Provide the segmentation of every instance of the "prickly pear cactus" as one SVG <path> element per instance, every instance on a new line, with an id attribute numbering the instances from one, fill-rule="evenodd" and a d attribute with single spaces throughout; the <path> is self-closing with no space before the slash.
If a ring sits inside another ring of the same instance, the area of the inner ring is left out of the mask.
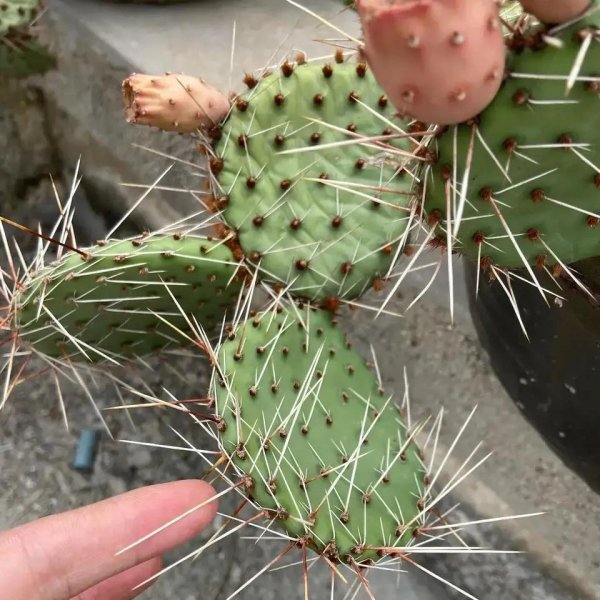
<path id="1" fill-rule="evenodd" d="M 1 0 L 0 5 L 0 78 L 22 78 L 32 75 L 44 73 L 55 65 L 55 58 L 47 49 L 35 41 L 35 32 L 31 29 L 31 24 L 44 5 L 38 0 Z"/>
<path id="2" fill-rule="evenodd" d="M 461 227 L 482 227 L 498 215 L 485 212 L 467 192 L 488 185 L 493 193 L 481 195 L 482 207 L 496 206 L 494 198 L 524 187 L 533 168 L 529 159 L 512 188 L 501 190 L 496 167 L 504 177 L 508 169 L 488 160 L 487 147 L 496 152 L 506 139 L 500 132 L 509 130 L 517 142 L 510 158 L 515 164 L 530 143 L 559 125 L 539 119 L 535 127 L 523 115 L 535 113 L 534 99 L 546 86 L 555 95 L 554 83 L 534 81 L 535 93 L 525 97 L 530 112 L 521 114 L 523 101 L 506 105 L 501 94 L 478 122 L 459 126 L 455 134 L 400 118 L 364 62 L 346 62 L 342 50 L 330 64 L 285 61 L 278 72 L 244 79 L 250 90 L 233 98 L 210 95 L 215 113 L 201 121 L 193 99 L 204 87 L 190 81 L 173 91 L 174 77 L 156 84 L 150 76 L 130 78 L 124 87 L 129 121 L 194 135 L 210 165 L 208 207 L 219 213 L 220 241 L 160 234 L 104 244 L 65 255 L 60 261 L 15 281 L 15 292 L 0 289 L 11 301 L 8 319 L 16 341 L 57 369 L 67 361 L 117 361 L 168 349 L 195 337 L 192 322 L 207 329 L 222 322 L 221 341 L 214 349 L 206 335 L 198 346 L 214 367 L 209 395 L 170 403 L 188 412 L 217 441 L 218 457 L 210 472 L 230 483 L 224 493 L 245 490 L 247 498 L 220 529 L 225 531 L 245 507 L 258 509 L 254 516 L 224 533 L 223 537 L 260 517 L 276 523 L 289 548 L 269 562 L 263 573 L 296 545 L 304 550 L 305 598 L 309 598 L 306 550 L 311 548 L 331 566 L 335 582 L 338 562 L 350 568 L 370 596 L 365 569 L 382 558 L 396 567 L 407 561 L 418 537 L 420 549 L 457 533 L 450 524 L 447 533 L 429 533 L 427 517 L 446 528 L 445 517 L 433 509 L 469 472 L 472 454 L 437 497 L 430 493 L 456 441 L 438 466 L 434 464 L 442 418 L 437 419 L 425 443 L 434 447 L 427 468 L 416 442 L 426 423 L 411 424 L 407 392 L 400 410 L 383 390 L 379 375 L 352 349 L 332 316 L 342 299 L 354 299 L 400 273 L 393 269 L 425 212 L 429 226 L 449 229 L 460 206 Z M 566 54 L 573 58 L 575 42 L 568 42 L 557 55 L 535 45 L 538 58 L 548 51 L 548 59 L 537 64 L 564 74 Z M 513 70 L 502 93 L 513 85 L 517 67 L 539 74 L 529 62 L 533 49 L 511 58 Z M 261 285 L 268 303 L 254 313 L 252 292 Z M 471 140 L 478 141 L 476 162 L 464 163 L 461 158 Z M 484 243 L 504 244 L 498 254 L 507 254 L 508 243 L 492 228 Z M 490 74 L 490 63 L 471 55 L 468 62 Z M 14 388 L 12 359 L 6 368 L 6 391 Z M 245 268 L 253 273 L 247 295 L 242 296 Z M 504 52 L 501 37 L 492 24 L 494 44 Z M 459 237 L 456 248 L 469 255 L 468 243 Z M 569 130 L 574 139 L 585 132 L 577 123 Z M 458 33 L 450 41 L 459 48 L 465 42 Z M 570 144 L 557 152 L 584 151 Z M 195 554 L 222 538 L 220 532 Z M 459 2 L 463 11 L 476 4 Z M 489 15 L 479 12 L 475 25 Z M 417 3 L 399 3 L 413 10 Z M 396 280 L 401 283 L 411 265 Z M 231 598 L 255 580 L 251 578 Z M 453 14 L 452 25 L 463 22 Z"/>
<path id="3" fill-rule="evenodd" d="M 585 12 L 590 5 L 590 0 L 554 0 L 552 3 L 545 0 L 521 0 L 521 4 L 526 11 L 534 15 L 543 22 L 550 23 L 564 23 L 576 18 Z"/>
<path id="4" fill-rule="evenodd" d="M 154 126 L 164 131 L 171 131 L 181 133 L 190 133 L 211 129 L 229 114 L 230 105 L 227 97 L 201 79 L 180 74 L 171 73 L 160 77 L 134 74 L 123 82 L 124 102 L 128 122 Z"/>
<path id="5" fill-rule="evenodd" d="M 438 0 L 434 2 L 390 2 L 386 0 L 357 0 L 356 6 L 363 25 L 364 42 L 362 50 L 377 79 L 399 112 L 421 121 L 449 124 L 458 123 L 474 116 L 492 101 L 502 83 L 505 49 L 498 4 L 491 0 Z"/>
<path id="6" fill-rule="evenodd" d="M 13 30 L 27 27 L 36 16 L 40 9 L 42 3 L 38 0 L 3 0 L 0 4 L 0 37 L 6 36 Z"/>
<path id="7" fill-rule="evenodd" d="M 228 309 L 234 304 L 241 289 L 242 278 L 237 271 L 238 266 L 229 249 L 222 245 L 196 236 L 154 236 L 107 242 L 84 251 L 85 256 L 71 252 L 61 260 L 43 269 L 24 282 L 13 301 L 17 330 L 22 343 L 45 356 L 71 360 L 100 362 L 144 355 L 184 344 L 186 340 L 182 333 L 192 334 L 184 315 L 192 315 L 207 331 L 221 323 Z"/>
<path id="8" fill-rule="evenodd" d="M 598 71 L 600 60 L 599 26 L 600 14 L 597 10 L 586 17 L 552 34 L 556 43 L 548 43 L 533 30 L 521 39 L 515 36 L 507 65 L 508 76 L 496 98 L 473 124 L 463 124 L 455 132 L 452 128 L 435 139 L 437 162 L 432 168 L 433 182 L 428 188 L 426 207 L 430 221 L 457 232 L 454 250 L 482 262 L 483 266 L 522 267 L 526 264 L 542 266 L 570 263 L 600 254 L 600 103 Z"/>
<path id="9" fill-rule="evenodd" d="M 276 314 L 261 314 L 234 329 L 218 351 L 219 370 L 213 384 L 224 449 L 244 478 L 247 491 L 259 506 L 271 514 L 288 535 L 335 562 L 359 563 L 369 559 L 376 560 L 409 543 L 422 518 L 426 482 L 426 473 L 417 449 L 395 405 L 381 387 L 375 374 L 351 347 L 328 313 L 320 310 L 291 308 Z"/>
<path id="10" fill-rule="evenodd" d="M 217 204 L 227 225 L 234 231 L 247 259 L 258 267 L 262 280 L 289 288 L 290 293 L 313 300 L 322 300 L 332 297 L 357 297 L 388 271 L 399 245 L 404 243 L 410 218 L 412 176 L 401 165 L 412 156 L 408 140 L 388 138 L 391 134 L 403 135 L 402 123 L 394 119 L 394 110 L 364 63 L 304 64 L 296 65 L 285 62 L 280 71 L 257 81 L 252 76 L 246 80 L 251 89 L 238 97 L 214 147 L 215 156 L 211 162 Z M 357 144 L 358 135 L 368 139 Z"/>

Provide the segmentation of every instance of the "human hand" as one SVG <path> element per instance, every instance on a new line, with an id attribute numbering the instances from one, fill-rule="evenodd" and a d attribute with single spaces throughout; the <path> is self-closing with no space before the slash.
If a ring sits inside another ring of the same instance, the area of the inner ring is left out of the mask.
<path id="1" fill-rule="evenodd" d="M 0 598 L 8 600 L 127 600 L 141 594 L 151 583 L 133 591 L 132 589 L 160 571 L 162 564 L 161 554 L 185 542 L 203 530 L 215 517 L 218 502 L 209 500 L 216 494 L 210 485 L 200 481 L 188 480 L 150 486 L 128 492 L 92 505 L 57 515 L 43 518 L 7 531 L 0 534 L 0 570 L 1 574 Z M 197 505 L 203 506 L 181 520 L 124 553 L 115 555 L 121 550 Z"/>

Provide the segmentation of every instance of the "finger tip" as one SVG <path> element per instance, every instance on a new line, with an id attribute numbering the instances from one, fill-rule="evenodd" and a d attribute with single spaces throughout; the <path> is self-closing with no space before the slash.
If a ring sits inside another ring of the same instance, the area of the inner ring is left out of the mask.
<path id="1" fill-rule="evenodd" d="M 217 493 L 213 486 L 205 481 L 196 479 L 190 479 L 186 480 L 181 480 L 177 482 L 182 503 L 189 503 L 190 507 L 206 502 L 201 511 L 207 516 L 208 520 L 212 520 L 217 514 L 219 503 L 218 498 L 210 499 L 216 496 Z"/>
<path id="2" fill-rule="evenodd" d="M 215 517 L 218 509 L 218 499 L 213 499 L 216 493 L 212 486 L 202 480 L 188 479 L 146 486 L 125 494 L 113 502 L 112 510 L 115 511 L 115 501 L 119 506 L 119 512 L 126 525 L 124 539 L 119 542 L 121 547 L 131 547 L 134 551 L 128 560 L 137 561 L 160 554 L 188 541 L 206 529 Z"/>
<path id="3" fill-rule="evenodd" d="M 205 481 L 196 479 L 180 480 L 160 485 L 159 496 L 162 500 L 162 505 L 164 512 L 164 517 L 170 517 L 182 515 L 189 511 L 191 513 L 183 519 L 176 525 L 180 536 L 189 539 L 204 530 L 216 516 L 219 504 L 215 489 Z"/>

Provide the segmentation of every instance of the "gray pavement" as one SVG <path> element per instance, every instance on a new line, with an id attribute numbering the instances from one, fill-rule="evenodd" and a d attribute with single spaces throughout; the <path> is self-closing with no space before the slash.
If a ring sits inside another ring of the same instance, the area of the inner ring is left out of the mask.
<path id="1" fill-rule="evenodd" d="M 344 315 L 345 325 L 360 351 L 368 355 L 370 343 L 375 347 L 386 388 L 403 393 L 403 366 L 407 368 L 415 417 L 445 408 L 447 412 L 440 447 L 447 448 L 470 410 L 477 404 L 477 412 L 446 472 L 450 473 L 479 441 L 494 455 L 448 499 L 460 503 L 464 520 L 544 510 L 546 516 L 473 530 L 470 543 L 528 551 L 524 556 L 469 556 L 431 557 L 425 564 L 483 600 L 566 600 L 600 598 L 600 501 L 557 460 L 523 419 L 494 376 L 469 319 L 465 289 L 458 274 L 456 324 L 449 326 L 446 277 L 443 273 L 427 295 L 402 320 L 384 316 L 376 320 L 366 310 Z M 186 157 L 194 156 L 185 139 L 123 125 L 119 83 L 131 71 L 184 71 L 207 77 L 225 88 L 230 85 L 229 55 L 234 21 L 237 31 L 233 81 L 252 69 L 279 58 L 292 49 L 305 49 L 314 56 L 326 53 L 315 39 L 334 36 L 284 0 L 204 0 L 179 6 L 161 7 L 125 6 L 90 0 L 50 0 L 51 35 L 61 60 L 59 71 L 45 78 L 41 84 L 55 152 L 70 168 L 81 155 L 88 202 L 101 215 L 117 213 L 139 195 L 119 185 L 124 182 L 151 183 L 170 162 L 133 147 L 134 142 Z M 0 495 L 0 528 L 102 498 L 139 485 L 199 475 L 205 466 L 191 454 L 131 446 L 104 438 L 95 474 L 87 478 L 68 469 L 80 428 L 99 425 L 96 415 L 77 389 L 66 395 L 72 430 L 66 432 L 52 399 L 52 385 L 33 382 L 22 387 L 0 419 L 0 468 L 5 486 Z M 238 585 L 267 562 L 273 551 L 268 545 L 254 545 L 251 540 L 232 539 L 197 561 L 173 570 L 143 597 L 151 599 L 225 599 Z M 381 572 L 371 577 L 376 599 L 441 600 L 458 595 L 421 575 L 401 576 Z M 111 416 L 109 422 L 116 437 L 169 444 L 179 443 L 169 425 L 198 441 L 188 422 L 171 415 L 149 418 L 135 414 L 136 430 L 123 417 Z M 141 209 L 136 225 L 157 226 L 189 211 L 195 202 L 188 195 L 155 193 Z M 183 379 L 164 366 L 156 369 L 152 382 L 184 397 L 192 390 L 205 389 L 207 369 L 194 362 L 177 365 Z M 302 581 L 296 569 L 271 573 L 240 598 L 302 598 Z M 425 275 L 417 275 L 409 280 L 390 308 L 402 311 L 425 283 Z M 193 169 L 178 166 L 171 181 L 195 190 L 200 185 Z M 311 600 L 329 599 L 329 576 L 322 570 L 311 587 Z M 114 404 L 114 392 L 100 382 L 93 393 L 101 407 Z M 330 16 L 339 12 L 337 2 L 311 0 L 304 4 Z M 358 33 L 352 14 L 344 13 L 335 21 L 354 34 Z"/>

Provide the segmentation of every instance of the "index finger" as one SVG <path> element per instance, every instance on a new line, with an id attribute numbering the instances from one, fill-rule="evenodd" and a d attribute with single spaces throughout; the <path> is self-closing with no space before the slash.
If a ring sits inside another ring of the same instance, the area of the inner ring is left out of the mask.
<path id="1" fill-rule="evenodd" d="M 2 587 L 6 596 L 14 600 L 28 599 L 45 600 L 68 599 L 104 580 L 169 550 L 191 538 L 205 528 L 216 514 L 217 500 L 209 500 L 216 494 L 211 486 L 201 481 L 188 480 L 150 486 L 122 494 L 89 506 L 58 515 L 47 517 L 0 534 L 0 563 L 5 574 Z M 126 552 L 117 553 L 176 517 L 203 503 L 202 507 Z"/>

